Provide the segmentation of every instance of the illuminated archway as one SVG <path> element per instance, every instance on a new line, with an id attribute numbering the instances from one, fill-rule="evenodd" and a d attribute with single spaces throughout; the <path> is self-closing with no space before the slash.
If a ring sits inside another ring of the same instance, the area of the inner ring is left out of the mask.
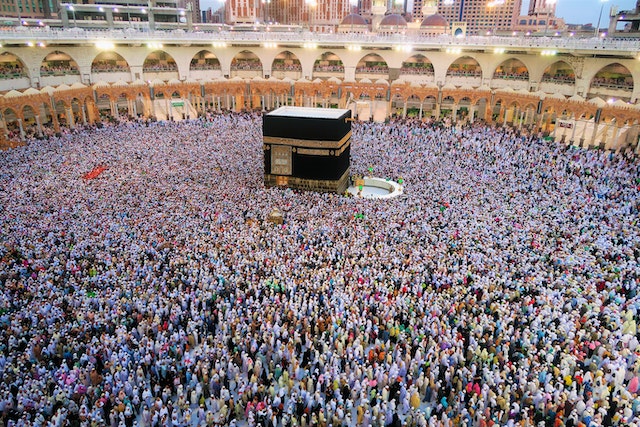
<path id="1" fill-rule="evenodd" d="M 313 78 L 329 78 L 331 77 L 344 78 L 344 65 L 340 57 L 332 52 L 326 52 L 316 59 L 313 68 Z"/>
<path id="2" fill-rule="evenodd" d="M 434 74 L 434 68 L 432 62 L 422 54 L 418 54 L 406 59 L 402 64 L 400 72 L 401 75 L 410 75 L 433 76 Z"/>
<path id="3" fill-rule="evenodd" d="M 380 55 L 372 53 L 361 58 L 356 67 L 355 74 L 356 72 L 356 78 L 375 77 L 388 78 L 389 68 L 385 60 Z"/>
<path id="4" fill-rule="evenodd" d="M 632 93 L 634 88 L 634 80 L 628 68 L 618 63 L 614 63 L 606 66 L 599 70 L 591 80 L 589 91 L 589 97 L 597 96 L 611 100 L 622 99 L 626 101 L 630 99 Z"/>
<path id="5" fill-rule="evenodd" d="M 263 64 L 256 54 L 247 50 L 245 50 L 240 52 L 232 59 L 230 67 L 231 77 L 251 77 L 262 76 L 263 70 Z"/>
<path id="6" fill-rule="evenodd" d="M 283 51 L 276 56 L 273 61 L 271 67 L 271 75 L 277 78 L 281 78 L 288 77 L 294 79 L 300 78 L 302 70 L 301 63 L 296 55 L 289 51 Z"/>
<path id="7" fill-rule="evenodd" d="M 221 65 L 219 60 L 217 56 L 211 52 L 207 50 L 203 50 L 195 54 L 190 63 L 190 71 L 212 71 L 221 69 Z"/>
<path id="8" fill-rule="evenodd" d="M 541 81 L 543 83 L 563 84 L 567 84 L 574 85 L 576 77 L 574 69 L 570 65 L 564 61 L 557 61 L 546 68 L 543 74 Z"/>
<path id="9" fill-rule="evenodd" d="M 529 72 L 526 66 L 519 60 L 515 58 L 511 58 L 503 62 L 498 66 L 494 72 L 493 77 L 494 79 L 511 80 L 520 80 L 529 81 Z"/>
<path id="10" fill-rule="evenodd" d="M 177 63 L 171 55 L 164 51 L 157 50 L 150 53 L 145 59 L 143 65 L 143 72 L 147 74 L 170 73 L 177 73 L 178 69 Z"/>
<path id="11" fill-rule="evenodd" d="M 5 52 L 0 55 L 0 79 L 13 79 L 27 77 L 27 68 L 19 57 L 9 52 Z"/>
<path id="12" fill-rule="evenodd" d="M 54 51 L 47 55 L 42 62 L 40 68 L 40 73 L 42 77 L 49 76 L 55 76 L 78 75 L 80 74 L 79 68 L 77 62 L 67 54 L 61 51 Z"/>
<path id="13" fill-rule="evenodd" d="M 126 72 L 130 72 L 130 68 L 128 63 L 122 56 L 115 52 L 110 51 L 108 52 L 102 52 L 96 56 L 92 63 L 91 68 L 91 73 L 107 73 Z"/>

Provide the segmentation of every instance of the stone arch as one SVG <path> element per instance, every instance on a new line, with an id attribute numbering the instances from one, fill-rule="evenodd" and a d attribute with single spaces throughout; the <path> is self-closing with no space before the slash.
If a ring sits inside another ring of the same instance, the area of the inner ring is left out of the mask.
<path id="1" fill-rule="evenodd" d="M 520 60 L 516 58 L 509 58 L 496 67 L 493 73 L 492 79 L 517 80 L 522 80 L 529 81 L 529 71 L 526 65 Z"/>
<path id="2" fill-rule="evenodd" d="M 221 70 L 221 64 L 219 58 L 212 52 L 208 50 L 201 50 L 194 55 L 191 60 L 189 70 L 192 71 L 204 71 Z"/>
<path id="3" fill-rule="evenodd" d="M 400 73 L 402 75 L 411 75 L 434 76 L 434 70 L 433 63 L 425 56 L 421 54 L 415 54 L 402 62 Z"/>
<path id="4" fill-rule="evenodd" d="M 477 60 L 470 56 L 462 56 L 452 62 L 447 69 L 446 74 L 446 78 L 464 78 L 481 79 L 483 71 L 481 66 Z"/>
<path id="5" fill-rule="evenodd" d="M 447 96 L 443 96 L 442 100 L 440 104 L 440 116 L 443 117 L 449 116 L 453 113 L 456 103 L 455 97 L 453 95 L 449 95 Z"/>
<path id="6" fill-rule="evenodd" d="M 302 65 L 297 55 L 288 50 L 278 53 L 272 61 L 270 75 L 280 79 L 286 77 L 294 79 L 298 79 L 301 77 L 302 69 Z"/>
<path id="7" fill-rule="evenodd" d="M 18 110 L 17 110 L 13 107 L 6 107 L 2 110 L 2 114 L 5 120 L 5 122 L 13 121 L 17 121 L 18 119 L 22 119 L 23 115 L 22 116 L 22 111 Z"/>
<path id="8" fill-rule="evenodd" d="M 385 59 L 377 53 L 370 53 L 360 58 L 355 68 L 356 78 L 372 77 L 377 77 L 388 78 L 389 72 L 389 68 Z"/>
<path id="9" fill-rule="evenodd" d="M 83 119 L 83 106 L 81 100 L 76 97 L 75 97 L 71 99 L 71 104 L 70 106 L 73 117 L 74 123 L 82 123 Z"/>
<path id="10" fill-rule="evenodd" d="M 406 99 L 407 107 L 407 116 L 411 118 L 422 118 L 422 103 L 420 97 L 416 94 L 412 94 Z"/>
<path id="11" fill-rule="evenodd" d="M 541 83 L 570 84 L 575 86 L 576 77 L 575 70 L 570 64 L 565 61 L 559 60 L 546 67 L 541 78 Z"/>
<path id="12" fill-rule="evenodd" d="M 40 65 L 40 76 L 55 76 L 76 75 L 80 75 L 80 69 L 76 60 L 64 51 L 55 50 L 46 55 L 43 59 Z"/>
<path id="13" fill-rule="evenodd" d="M 25 118 L 25 122 L 27 120 L 33 119 L 35 122 L 35 116 L 39 114 L 37 112 L 33 105 L 29 104 L 25 104 L 22 109 L 22 116 Z"/>
<path id="14" fill-rule="evenodd" d="M 2 110 L 2 117 L 4 121 L 4 124 L 8 133 L 8 140 L 14 140 L 23 139 L 22 127 L 21 123 L 23 120 L 22 116 L 23 112 L 22 110 L 17 110 L 12 107 L 4 107 Z"/>
<path id="15" fill-rule="evenodd" d="M 122 91 L 122 92 L 114 94 L 114 99 L 112 100 L 118 116 L 124 115 L 128 115 L 128 107 L 129 95 L 126 91 Z"/>
<path id="16" fill-rule="evenodd" d="M 333 52 L 328 51 L 321 54 L 315 61 L 313 67 L 313 78 L 326 78 L 333 77 L 344 78 L 345 67 L 341 58 Z"/>
<path id="17" fill-rule="evenodd" d="M 472 116 L 471 118 L 473 122 L 476 118 L 480 120 L 487 120 L 488 109 L 490 113 L 490 95 L 485 96 L 481 95 L 474 99 L 473 106 L 471 112 Z"/>
<path id="18" fill-rule="evenodd" d="M 474 104 L 472 99 L 468 96 L 464 96 L 457 101 L 458 109 L 458 113 L 462 113 L 466 111 L 467 116 L 468 114 L 470 109 L 473 105 Z"/>
<path id="19" fill-rule="evenodd" d="M 105 110 L 111 110 L 111 101 L 112 101 L 111 97 L 109 93 L 102 93 L 97 96 L 97 101 L 96 106 L 99 112 L 101 112 Z M 106 115 L 110 115 L 110 112 L 109 114 Z"/>
<path id="20" fill-rule="evenodd" d="M 620 98 L 627 100 L 630 98 L 634 88 L 634 79 L 630 70 L 625 66 L 617 62 L 603 66 L 597 71 L 590 81 L 588 96 L 594 96 Z"/>
<path id="21" fill-rule="evenodd" d="M 261 77 L 263 72 L 263 65 L 261 59 L 253 52 L 249 50 L 242 50 L 235 55 L 231 61 L 230 68 L 230 77 L 254 77 L 258 76 Z"/>
<path id="22" fill-rule="evenodd" d="M 11 52 L 6 51 L 0 54 L 0 71 L 4 78 L 10 79 L 26 77 L 29 77 L 29 70 L 22 59 L 17 55 Z"/>
<path id="23" fill-rule="evenodd" d="M 64 99 L 56 99 L 54 103 L 55 109 L 54 113 L 57 118 L 59 124 L 61 125 L 70 126 L 71 123 L 68 116 L 68 106 Z"/>
<path id="24" fill-rule="evenodd" d="M 391 108 L 388 114 L 392 117 L 402 117 L 407 114 L 405 108 L 407 104 L 408 98 L 412 95 L 406 96 L 405 92 L 396 91 L 392 91 L 390 98 L 390 104 Z"/>
<path id="25" fill-rule="evenodd" d="M 42 137 L 42 134 L 38 121 L 40 119 L 36 108 L 31 104 L 25 104 L 22 108 L 23 125 L 25 130 L 28 134 L 30 133 L 34 135 L 36 134 Z"/>
<path id="26" fill-rule="evenodd" d="M 119 72 L 130 72 L 130 67 L 128 62 L 118 53 L 114 51 L 103 51 L 94 58 L 91 64 L 91 73 L 100 73 L 104 72 L 108 73 Z"/>
<path id="27" fill-rule="evenodd" d="M 43 116 L 41 117 L 41 121 L 44 127 L 45 126 L 54 126 L 54 116 L 51 107 L 51 103 L 49 102 L 43 102 L 41 105 L 41 109 Z"/>
<path id="28" fill-rule="evenodd" d="M 178 67 L 176 62 L 172 55 L 163 50 L 156 50 L 149 53 L 145 58 L 143 65 L 143 73 L 178 72 Z"/>

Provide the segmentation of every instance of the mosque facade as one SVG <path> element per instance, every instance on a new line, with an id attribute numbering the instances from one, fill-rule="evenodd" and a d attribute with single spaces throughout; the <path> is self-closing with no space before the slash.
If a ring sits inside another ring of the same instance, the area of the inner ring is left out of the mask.
<path id="1" fill-rule="evenodd" d="M 636 104 L 640 93 L 640 63 L 635 40 L 561 39 L 546 43 L 539 39 L 517 37 L 455 38 L 443 33 L 435 37 L 410 36 L 392 32 L 404 24 L 400 15 L 387 15 L 380 24 L 389 34 L 357 35 L 360 21 L 350 18 L 351 31 L 308 38 L 308 33 L 276 33 L 216 34 L 192 32 L 151 33 L 57 30 L 33 30 L 3 34 L 0 62 L 5 77 L 0 82 L 3 137 L 7 138 L 12 129 L 22 135 L 26 127 L 74 125 L 117 114 L 142 115 L 160 120 L 194 118 L 207 109 L 269 111 L 286 105 L 351 109 L 357 119 L 383 121 L 390 117 L 447 118 L 454 122 L 483 120 L 501 125 L 536 128 L 559 140 L 586 147 L 597 146 L 615 149 L 637 145 L 640 110 Z M 445 18 L 426 18 L 424 30 L 434 31 Z"/>

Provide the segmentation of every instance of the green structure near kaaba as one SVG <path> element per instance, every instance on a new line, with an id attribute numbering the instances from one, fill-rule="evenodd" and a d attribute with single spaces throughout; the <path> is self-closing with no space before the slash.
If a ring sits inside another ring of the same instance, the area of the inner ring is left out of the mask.
<path id="1" fill-rule="evenodd" d="M 344 193 L 348 187 L 350 170 L 351 116 L 351 110 L 341 109 L 294 107 L 286 106 L 277 109 L 263 116 L 263 138 L 265 186 L 280 186 L 311 191 Z"/>

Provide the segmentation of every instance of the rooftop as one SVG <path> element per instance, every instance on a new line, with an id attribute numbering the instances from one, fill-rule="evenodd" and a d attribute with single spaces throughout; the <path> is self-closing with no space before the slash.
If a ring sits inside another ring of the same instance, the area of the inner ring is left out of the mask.
<path id="1" fill-rule="evenodd" d="M 293 117 L 295 118 L 299 117 L 325 119 L 338 119 L 351 110 L 344 109 L 322 108 L 303 107 L 285 106 L 277 109 L 267 114 L 270 116 Z"/>

